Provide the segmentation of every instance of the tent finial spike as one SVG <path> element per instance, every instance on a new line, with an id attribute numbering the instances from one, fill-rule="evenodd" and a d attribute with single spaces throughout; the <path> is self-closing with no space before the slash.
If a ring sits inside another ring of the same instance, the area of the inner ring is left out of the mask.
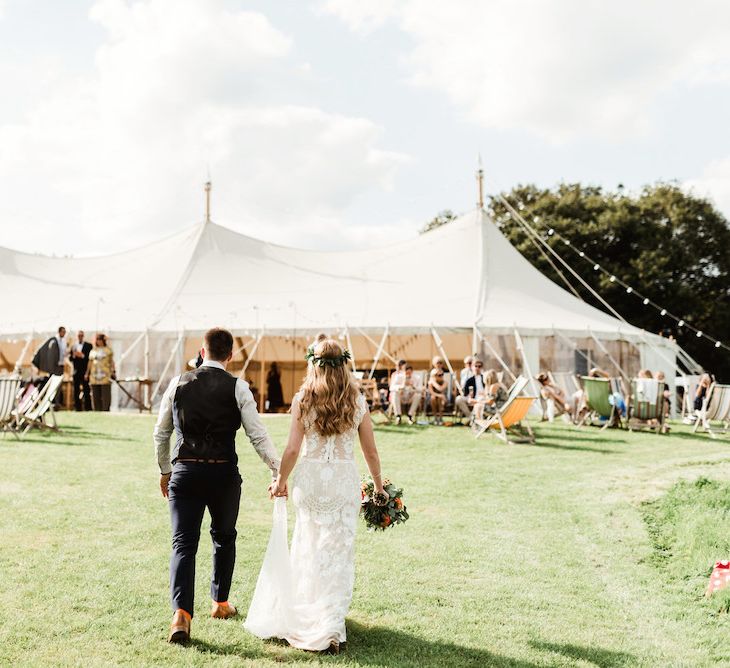
<path id="1" fill-rule="evenodd" d="M 484 172 L 482 166 L 482 160 L 480 152 L 478 155 L 478 168 L 476 174 L 477 183 L 478 187 L 478 203 L 477 201 L 478 210 L 481 211 L 484 209 L 484 199 L 483 190 Z"/>
<path id="2" fill-rule="evenodd" d="M 206 208 L 205 223 L 211 223 L 210 208 L 210 198 L 212 186 L 212 183 L 209 175 L 207 180 L 204 185 L 206 204 Z"/>

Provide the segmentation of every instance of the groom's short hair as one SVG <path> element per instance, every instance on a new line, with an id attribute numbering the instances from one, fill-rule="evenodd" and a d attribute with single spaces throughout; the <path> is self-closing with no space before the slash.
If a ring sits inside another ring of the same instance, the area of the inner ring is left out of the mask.
<path id="1" fill-rule="evenodd" d="M 223 361 L 232 353 L 233 345 L 233 337 L 230 331 L 216 327 L 208 330 L 204 336 L 204 346 L 209 358 L 216 361 Z"/>

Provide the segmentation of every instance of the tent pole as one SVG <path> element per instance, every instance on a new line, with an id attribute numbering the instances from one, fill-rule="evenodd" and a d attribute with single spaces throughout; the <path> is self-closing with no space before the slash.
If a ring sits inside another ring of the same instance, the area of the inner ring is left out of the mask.
<path id="1" fill-rule="evenodd" d="M 143 369 L 144 377 L 147 381 L 150 377 L 150 349 L 149 330 L 145 328 L 144 337 L 144 350 Z M 150 401 L 150 387 L 146 382 L 143 388 L 144 404 L 146 406 L 151 406 Z"/>
<path id="2" fill-rule="evenodd" d="M 386 325 L 383 335 L 377 349 L 374 357 L 373 362 L 369 375 L 369 379 L 373 378 L 375 370 L 380 358 L 384 351 L 384 346 L 388 335 L 389 329 L 389 325 Z"/>
<path id="3" fill-rule="evenodd" d="M 373 345 L 378 349 L 380 344 L 379 344 L 369 336 L 360 328 L 356 328 L 359 333 L 364 337 Z M 380 354 L 383 354 L 387 357 L 395 364 L 397 364 L 397 359 L 390 354 L 387 350 L 383 349 Z"/>
<path id="4" fill-rule="evenodd" d="M 265 401 L 264 398 L 265 369 L 266 359 L 266 343 L 264 339 L 262 346 L 262 353 L 260 363 L 260 379 L 259 402 L 259 412 L 264 412 Z"/>
<path id="5" fill-rule="evenodd" d="M 346 324 L 345 329 L 345 335 L 348 349 L 350 353 L 350 361 L 353 373 L 356 371 L 356 364 L 349 328 Z"/>
<path id="6" fill-rule="evenodd" d="M 183 339 L 184 333 L 181 331 L 178 336 L 177 340 L 158 380 L 150 397 L 150 402 L 146 405 L 150 406 L 156 397 L 161 387 L 162 383 L 169 368 L 173 362 L 176 356 L 178 348 Z"/>
<path id="7" fill-rule="evenodd" d="M 471 355 L 475 355 L 477 350 L 478 334 L 477 326 L 478 325 L 474 324 L 472 330 L 472 338 Z"/>
<path id="8" fill-rule="evenodd" d="M 492 347 L 488 340 L 484 337 L 478 329 L 477 330 L 478 335 L 482 344 L 486 346 L 502 367 L 511 377 L 514 383 L 517 377 L 516 376 L 496 350 Z"/>
<path id="9" fill-rule="evenodd" d="M 524 348 L 522 339 L 517 329 L 515 329 L 514 333 L 517 346 L 522 358 L 524 369 L 527 373 L 530 381 L 531 387 L 536 396 L 539 397 L 539 392 L 535 383 L 535 380 L 526 355 Z"/>
<path id="10" fill-rule="evenodd" d="M 255 340 L 255 343 L 247 359 L 240 372 L 238 377 L 245 380 L 244 376 L 250 362 L 253 358 L 256 353 L 260 343 L 263 336 L 263 331 L 260 331 Z"/>
<path id="11" fill-rule="evenodd" d="M 32 329 L 27 336 L 24 346 L 15 364 L 14 369 L 14 373 L 20 373 L 22 367 L 23 361 L 31 345 L 33 338 L 34 333 Z"/>
<path id="12" fill-rule="evenodd" d="M 126 350 L 122 353 L 117 361 L 117 366 L 119 366 L 146 335 L 146 330 L 138 335 L 132 342 Z"/>
<path id="13" fill-rule="evenodd" d="M 589 327 L 588 331 L 591 337 L 608 358 L 615 367 L 626 382 L 628 382 L 628 376 L 622 368 L 608 350 L 597 337 L 596 337 Z"/>
<path id="14" fill-rule="evenodd" d="M 463 394 L 463 390 L 460 383 L 459 383 L 455 373 L 447 355 L 443 347 L 443 343 L 435 328 L 432 325 L 431 330 L 431 334 L 439 352 L 445 361 L 453 380 L 457 381 L 455 385 L 459 394 Z"/>

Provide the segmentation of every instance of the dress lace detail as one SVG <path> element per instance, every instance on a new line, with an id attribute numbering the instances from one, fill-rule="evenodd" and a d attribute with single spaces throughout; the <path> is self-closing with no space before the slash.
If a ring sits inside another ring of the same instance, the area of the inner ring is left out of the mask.
<path id="1" fill-rule="evenodd" d="M 296 511 L 296 520 L 288 563 L 288 572 L 277 586 L 281 589 L 283 582 L 287 582 L 286 592 L 263 596 L 259 589 L 273 586 L 262 579 L 273 558 L 271 541 L 245 626 L 259 637 L 277 637 L 285 639 L 293 646 L 311 650 L 325 650 L 334 639 L 340 643 L 346 641 L 345 620 L 351 601 L 354 583 L 354 546 L 360 502 L 360 480 L 354 457 L 355 439 L 362 419 L 367 411 L 366 399 L 360 394 L 353 427 L 345 432 L 334 436 L 323 436 L 314 429 L 314 420 L 311 414 L 303 417 L 305 437 L 290 492 Z M 277 619 L 277 623 L 263 621 Z M 293 400 L 299 402 L 299 394 Z"/>

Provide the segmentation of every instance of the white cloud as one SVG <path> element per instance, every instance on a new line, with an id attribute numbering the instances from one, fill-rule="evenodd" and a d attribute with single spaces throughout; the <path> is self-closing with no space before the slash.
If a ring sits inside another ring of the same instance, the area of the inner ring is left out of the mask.
<path id="1" fill-rule="evenodd" d="M 556 143 L 579 136 L 597 136 L 621 140 L 650 132 L 658 97 L 675 85 L 685 86 L 708 81 L 730 82 L 730 5 L 712 0 L 697 0 L 689 10 L 684 2 L 660 0 L 604 2 L 577 0 L 544 1 L 406 0 L 396 3 L 385 0 L 328 0 L 316 6 L 341 18 L 352 29 L 363 34 L 392 20 L 413 40 L 405 64 L 411 84 L 443 91 L 472 120 L 486 127 L 527 129 Z"/>
<path id="2" fill-rule="evenodd" d="M 268 101 L 302 71 L 292 59 L 293 42 L 258 12 L 228 10 L 223 0 L 152 0 L 130 3 L 120 0 L 100 0 L 91 8 L 90 18 L 104 29 L 106 37 L 95 58 L 95 76 L 80 80 L 61 73 L 19 122 L 0 124 L 0 179 L 7 194 L 0 202 L 1 244 L 45 251 L 112 250 L 115 246 L 129 247 L 202 219 L 202 184 L 209 164 L 214 182 L 214 220 L 248 223 L 259 236 L 275 238 L 277 223 L 291 231 L 295 243 L 305 238 L 308 223 L 331 226 L 358 195 L 370 189 L 388 189 L 404 156 L 380 148 L 381 129 L 369 120 L 343 116 L 300 105 L 273 105 Z"/>
<path id="3" fill-rule="evenodd" d="M 708 197 L 730 220 L 730 157 L 710 162 L 699 176 L 684 183 L 685 187 L 701 196 Z"/>

